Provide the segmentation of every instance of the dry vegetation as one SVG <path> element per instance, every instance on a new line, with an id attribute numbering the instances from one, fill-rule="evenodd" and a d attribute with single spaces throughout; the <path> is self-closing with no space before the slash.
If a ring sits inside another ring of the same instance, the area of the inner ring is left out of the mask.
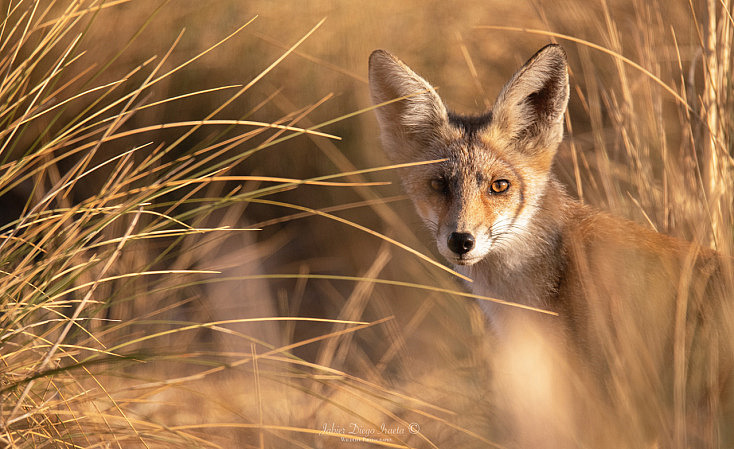
<path id="1" fill-rule="evenodd" d="M 582 200 L 673 235 L 698 241 L 731 255 L 734 193 L 732 167 L 732 8 L 729 1 L 561 1 L 549 8 L 533 1 L 401 2 L 284 1 L 79 1 L 11 0 L 2 2 L 0 36 L 0 445 L 11 447 L 496 447 L 501 434 L 487 385 L 486 351 L 491 342 L 478 312 L 451 274 L 431 262 L 432 246 L 401 193 L 394 172 L 385 169 L 368 100 L 365 63 L 372 48 L 388 48 L 430 79 L 455 109 L 466 112 L 487 108 L 506 78 L 539 47 L 553 39 L 564 45 L 570 57 L 572 91 L 567 138 L 560 151 L 556 172 Z M 369 437 L 369 442 L 344 441 L 352 437 Z"/>

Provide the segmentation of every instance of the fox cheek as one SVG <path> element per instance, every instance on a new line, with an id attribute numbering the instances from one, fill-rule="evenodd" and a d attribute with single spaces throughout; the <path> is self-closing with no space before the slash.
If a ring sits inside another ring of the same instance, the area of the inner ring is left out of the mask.
<path id="1" fill-rule="evenodd" d="M 430 202 L 426 201 L 413 201 L 417 212 L 426 224 L 433 228 L 437 226 L 438 222 L 438 213 L 435 207 Z"/>

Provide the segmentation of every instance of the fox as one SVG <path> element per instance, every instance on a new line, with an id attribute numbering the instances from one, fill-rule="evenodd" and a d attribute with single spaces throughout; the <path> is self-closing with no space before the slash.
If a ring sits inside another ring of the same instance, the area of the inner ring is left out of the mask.
<path id="1" fill-rule="evenodd" d="M 492 349 L 496 376 L 492 380 L 507 447 L 734 447 L 734 381 L 734 309 L 731 259 L 701 245 L 681 240 L 593 208 L 572 197 L 552 170 L 564 133 L 564 119 L 570 95 L 567 55 L 561 46 L 549 43 L 524 63 L 501 89 L 491 109 L 475 115 L 449 110 L 433 86 L 386 50 L 375 50 L 369 57 L 369 85 L 385 154 L 394 163 L 437 161 L 400 168 L 400 179 L 419 216 L 434 237 L 439 254 L 469 279 L 473 294 L 545 309 L 554 315 L 538 314 L 489 301 L 479 302 L 496 342 Z"/>

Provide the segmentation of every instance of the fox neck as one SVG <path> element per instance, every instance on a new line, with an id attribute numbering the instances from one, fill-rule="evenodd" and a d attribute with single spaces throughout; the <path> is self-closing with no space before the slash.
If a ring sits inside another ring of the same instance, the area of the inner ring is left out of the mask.
<path id="1" fill-rule="evenodd" d="M 510 251 L 491 252 L 482 260 L 470 266 L 457 266 L 456 270 L 474 280 L 469 286 L 475 294 L 537 307 L 552 308 L 554 295 L 556 295 L 565 263 L 562 254 L 562 237 L 565 224 L 564 217 L 569 206 L 573 201 L 566 195 L 563 186 L 552 176 L 543 195 L 539 201 L 535 213 L 528 224 L 529 232 L 525 233 L 522 244 Z M 494 321 L 505 307 L 489 301 L 480 300 L 480 305 L 488 317 Z"/>

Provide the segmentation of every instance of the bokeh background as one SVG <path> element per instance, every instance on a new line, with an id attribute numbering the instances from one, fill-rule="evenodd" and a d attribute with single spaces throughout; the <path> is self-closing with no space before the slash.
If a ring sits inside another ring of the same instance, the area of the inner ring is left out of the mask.
<path id="1" fill-rule="evenodd" d="M 501 439 L 501 418 L 493 413 L 486 356 L 493 343 L 474 302 L 457 294 L 466 288 L 456 277 L 386 240 L 391 238 L 443 264 L 401 188 L 397 170 L 387 170 L 337 177 L 356 186 L 290 185 L 254 176 L 306 179 L 387 165 L 369 98 L 367 59 L 375 48 L 390 50 L 433 84 L 452 109 L 469 114 L 488 109 L 505 81 L 540 47 L 554 41 L 568 52 L 572 87 L 566 134 L 553 169 L 570 191 L 585 202 L 666 233 L 732 252 L 731 6 L 728 2 L 615 0 L 513 1 L 257 1 L 211 0 L 62 2 L 3 0 L 3 78 L 27 59 L 27 80 L 18 91 L 3 89 L 4 126 L 25 113 L 22 107 L 10 108 L 19 91 L 32 93 L 67 50 L 75 57 L 54 80 L 63 88 L 45 104 L 23 96 L 19 105 L 48 108 L 92 87 L 125 79 L 115 91 L 85 95 L 4 135 L 0 216 L 6 235 L 22 236 L 22 217 L 39 217 L 38 205 L 58 220 L 59 228 L 41 228 L 25 240 L 60 249 L 64 244 L 46 239 L 49 231 L 82 242 L 72 254 L 48 251 L 23 258 L 5 248 L 4 270 L 29 277 L 25 288 L 12 291 L 8 278 L 5 291 L 23 295 L 39 275 L 51 287 L 65 267 L 83 267 L 61 287 L 59 316 L 68 320 L 89 291 L 94 304 L 81 311 L 88 320 L 61 337 L 64 323 L 40 325 L 53 308 L 30 306 L 18 315 L 14 294 L 5 294 L 2 349 L 5 362 L 2 439 L 12 447 L 458 447 L 491 447 Z M 43 198 L 89 154 L 90 167 L 146 144 L 125 162 L 136 166 L 175 141 L 158 162 L 172 178 L 195 160 L 205 167 L 231 159 L 219 176 L 244 176 L 133 200 L 107 199 L 101 205 L 125 204 L 128 211 L 101 233 L 125 246 L 97 253 L 87 232 L 65 234 L 63 229 L 92 229 L 96 222 L 59 212 L 104 196 L 109 181 L 130 192 L 158 182 L 160 171 L 127 182 L 116 161 L 91 173 L 46 204 Z M 154 128 L 94 146 L 94 153 L 72 152 L 74 142 L 36 159 L 22 180 L 12 170 L 75 120 L 136 89 L 162 60 L 159 74 L 187 65 L 138 93 L 132 105 L 147 105 L 203 89 L 228 88 L 156 105 L 125 116 L 115 131 Z M 341 139 L 302 134 L 271 146 L 280 131 L 271 129 L 243 139 L 245 125 L 161 126 L 207 118 L 276 122 L 304 128 L 334 121 L 317 129 Z M 129 241 L 123 235 L 166 229 L 153 214 L 133 214 L 141 206 L 197 229 L 256 228 L 261 230 L 205 232 Z M 74 15 L 66 34 L 41 58 L 32 49 L 42 47 L 48 21 Z M 214 270 L 218 273 L 141 275 L 95 284 L 95 279 L 145 270 Z M 352 321 L 348 323 L 261 320 L 276 316 Z M 321 210 L 379 233 L 382 237 L 308 210 Z M 258 76 L 309 32 L 310 36 L 262 78 Z M 57 339 L 70 345 L 41 364 Z M 369 442 L 344 441 L 342 435 L 371 437 Z M 237 197 L 269 186 L 270 192 Z M 254 80 L 258 80 L 233 100 L 233 95 Z M 89 366 L 76 363 L 92 353 Z M 54 263 L 45 263 L 48 254 L 59 255 Z M 216 44 L 251 21 L 220 46 Z"/>

